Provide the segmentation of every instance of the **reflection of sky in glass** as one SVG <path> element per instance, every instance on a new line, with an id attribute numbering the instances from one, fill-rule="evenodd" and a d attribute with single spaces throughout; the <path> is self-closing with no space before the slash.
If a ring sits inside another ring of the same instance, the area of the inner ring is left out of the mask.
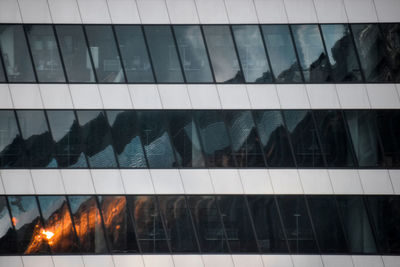
<path id="1" fill-rule="evenodd" d="M 0 239 L 4 236 L 5 236 L 11 227 L 11 220 L 6 204 L 4 197 L 1 197 L 0 200 Z"/>
<path id="2" fill-rule="evenodd" d="M 311 64 L 317 60 L 322 53 L 325 53 L 323 46 L 322 41 L 319 30 L 317 25 L 292 25 L 293 34 L 301 65 L 304 70 L 309 69 Z"/>
<path id="3" fill-rule="evenodd" d="M 15 138 L 19 133 L 15 119 L 14 113 L 11 111 L 0 111 L 0 152 L 10 144 Z"/>
<path id="4" fill-rule="evenodd" d="M 47 111 L 47 113 L 54 141 L 57 142 L 59 141 L 70 132 L 72 126 L 75 120 L 75 116 L 73 111 Z"/>
<path id="5" fill-rule="evenodd" d="M 22 135 L 25 140 L 34 135 L 39 135 L 44 133 L 48 131 L 47 124 L 45 119 L 44 112 L 42 111 L 34 110 L 36 111 L 31 110 L 27 111 L 20 110 L 16 112 L 21 126 Z"/>
<path id="6" fill-rule="evenodd" d="M 65 196 L 40 196 L 38 197 L 39 205 L 40 205 L 43 217 L 44 220 L 48 220 L 53 213 L 61 208 L 65 200 Z"/>
<path id="7" fill-rule="evenodd" d="M 336 62 L 332 54 L 332 50 L 337 42 L 349 34 L 347 25 L 337 24 L 333 24 L 335 25 L 321 25 L 321 28 L 326 46 L 327 48 L 327 52 L 329 56 L 329 60 L 333 66 Z"/>
<path id="8" fill-rule="evenodd" d="M 296 110 L 294 111 L 284 111 L 284 114 L 286 122 L 287 127 L 289 131 L 289 132 L 293 133 L 293 132 L 299 123 L 308 115 L 308 111 L 304 110 Z"/>
<path id="9" fill-rule="evenodd" d="M 16 218 L 14 222 L 16 230 L 18 230 L 24 226 L 26 224 L 32 223 L 35 219 L 39 217 L 39 214 L 35 197 L 31 196 L 10 196 L 8 198 L 10 205 L 12 216 L 12 217 Z"/>
<path id="10" fill-rule="evenodd" d="M 250 111 L 243 111 L 239 112 L 236 112 L 236 113 L 233 119 L 230 123 L 229 127 L 233 145 L 233 151 L 237 151 L 241 148 L 248 138 L 250 133 L 251 133 L 254 126 L 254 124 Z"/>

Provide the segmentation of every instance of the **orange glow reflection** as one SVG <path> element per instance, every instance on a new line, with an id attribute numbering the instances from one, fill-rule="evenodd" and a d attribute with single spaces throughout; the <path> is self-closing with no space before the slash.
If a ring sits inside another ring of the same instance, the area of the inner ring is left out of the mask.
<path id="1" fill-rule="evenodd" d="M 48 241 L 49 240 L 54 236 L 54 233 L 50 231 L 48 231 L 42 230 L 42 233 Z"/>

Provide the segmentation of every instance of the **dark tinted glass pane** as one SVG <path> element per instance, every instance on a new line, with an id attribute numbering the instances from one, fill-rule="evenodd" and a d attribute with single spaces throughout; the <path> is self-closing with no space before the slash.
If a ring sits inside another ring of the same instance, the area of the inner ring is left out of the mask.
<path id="1" fill-rule="evenodd" d="M 348 251 L 346 242 L 342 226 L 339 217 L 337 206 L 335 200 L 333 196 L 308 196 L 307 199 L 310 210 L 311 216 L 315 229 L 317 238 L 321 252 L 322 253 L 347 253 Z"/>
<path id="2" fill-rule="evenodd" d="M 231 146 L 229 138 L 225 124 L 222 118 L 221 112 L 208 110 L 206 111 L 194 111 L 194 117 L 196 118 L 200 137 L 203 145 L 203 149 L 208 167 L 231 167 L 235 166 L 233 160 Z"/>
<path id="3" fill-rule="evenodd" d="M 60 46 L 60 48 L 65 67 L 67 77 L 69 82 L 96 82 L 95 78 L 87 44 L 84 35 L 82 27 L 79 25 L 57 25 L 56 30 Z"/>
<path id="4" fill-rule="evenodd" d="M 5 75 L 2 62 L 1 55 L 0 56 L 0 82 L 4 82 L 6 81 L 5 76 Z"/>
<path id="5" fill-rule="evenodd" d="M 5 110 L 0 110 L 0 129 L 2 129 L 0 132 L 0 167 L 4 168 L 19 167 L 24 167 L 23 145 L 23 141 L 19 132 L 16 121 L 15 116 L 13 111 Z"/>
<path id="6" fill-rule="evenodd" d="M 267 83 L 272 82 L 272 74 L 271 74 L 264 46 L 259 27 L 258 25 L 236 25 L 231 27 L 232 28 L 236 44 L 243 71 L 246 82 L 251 83 Z"/>
<path id="7" fill-rule="evenodd" d="M 364 205 L 363 196 L 338 196 L 336 197 L 342 222 L 344 227 L 347 241 L 349 249 L 351 254 L 364 253 L 376 253 L 376 247 L 374 238 L 370 224 L 369 218 Z"/>
<path id="8" fill-rule="evenodd" d="M 385 48 L 388 56 L 388 63 L 391 69 L 393 77 L 393 81 L 400 82 L 400 23 L 392 24 L 380 24 L 386 44 Z"/>
<path id="9" fill-rule="evenodd" d="M 247 196 L 248 200 L 251 214 L 254 224 L 259 247 L 260 247 L 262 253 L 288 253 L 288 249 L 285 236 L 284 235 L 280 219 L 278 213 L 274 198 L 273 196 L 267 196 Z"/>
<path id="10" fill-rule="evenodd" d="M 254 116 L 257 126 L 260 137 L 260 140 L 262 144 L 264 149 L 264 153 L 268 166 L 273 167 L 295 167 L 294 162 L 293 155 L 291 149 L 287 131 L 284 124 L 282 116 L 281 111 L 274 111 L 253 111 Z"/>
<path id="11" fill-rule="evenodd" d="M 28 36 L 30 48 L 31 49 L 34 63 L 38 79 L 38 82 L 65 82 L 66 80 L 64 74 L 57 43 L 54 34 L 53 27 L 50 25 L 24 25 Z"/>
<path id="12" fill-rule="evenodd" d="M 12 219 L 16 232 L 16 239 L 19 253 L 28 254 L 49 254 L 49 247 L 45 237 L 47 236 L 43 233 L 44 229 L 41 220 L 36 200 L 34 196 L 9 196 L 8 199 L 10 206 Z"/>
<path id="13" fill-rule="evenodd" d="M 400 196 L 368 196 L 367 199 L 368 204 L 368 208 L 372 216 L 373 220 L 373 224 L 375 229 L 376 239 L 380 253 L 399 254 L 400 250 Z"/>
<path id="14" fill-rule="evenodd" d="M 224 253 L 228 252 L 228 249 L 222 224 L 221 218 L 216 205 L 216 199 L 212 196 L 188 196 L 188 203 L 193 219 L 201 248 L 201 253 Z"/>
<path id="15" fill-rule="evenodd" d="M 29 163 L 29 167 L 39 167 L 54 168 L 58 166 L 53 154 L 54 143 L 50 134 L 45 116 L 44 111 L 40 110 L 18 110 L 17 113 L 18 118 L 21 128 L 22 136 L 25 142 L 26 154 L 25 158 Z"/>
<path id="16" fill-rule="evenodd" d="M 384 165 L 389 168 L 396 167 L 400 167 L 400 110 L 377 110 L 377 124 L 379 133 L 382 141 L 384 156 Z"/>
<path id="17" fill-rule="evenodd" d="M 166 231 L 169 242 L 170 240 L 171 251 L 176 253 L 189 252 L 199 252 L 196 237 L 194 231 L 192 222 L 186 202 L 185 197 L 183 196 L 159 196 L 158 199 L 160 207 L 160 212 L 165 224 Z"/>
<path id="18" fill-rule="evenodd" d="M 324 48 L 318 25 L 293 25 L 291 26 L 295 43 L 299 58 L 300 64 L 302 69 L 305 82 L 324 82 L 331 81 L 332 79 L 331 71 L 329 61 Z"/>
<path id="19" fill-rule="evenodd" d="M 258 252 L 258 248 L 256 243 L 255 234 L 250 220 L 249 213 L 245 200 L 243 196 L 218 196 L 217 198 L 223 222 L 231 252 L 233 253 L 246 252 L 254 253 Z"/>
<path id="20" fill-rule="evenodd" d="M 125 82 L 124 74 L 123 71 L 118 53 L 117 47 L 114 36 L 111 26 L 89 25 L 91 26 L 85 26 L 91 54 L 93 62 L 97 76 L 98 82 L 103 83 L 118 83 Z"/>
<path id="21" fill-rule="evenodd" d="M 249 111 L 226 111 L 224 113 L 227 124 L 227 127 L 232 141 L 233 155 L 236 160 L 237 167 L 265 167 L 263 152 L 261 148 L 260 140 L 258 136 L 251 112 Z"/>
<path id="22" fill-rule="evenodd" d="M 144 28 L 149 47 L 157 82 L 166 83 L 180 83 L 184 82 L 178 55 L 170 26 L 144 26 Z"/>
<path id="23" fill-rule="evenodd" d="M 132 196 L 128 197 L 128 201 L 132 206 L 131 214 L 133 214 L 136 225 L 137 238 L 143 253 L 160 253 L 169 252 L 168 244 L 167 241 L 156 200 L 154 196 Z"/>
<path id="24" fill-rule="evenodd" d="M 315 110 L 313 113 L 315 118 L 319 135 L 321 142 L 321 147 L 327 162 L 327 166 L 332 167 L 350 167 L 354 166 L 353 157 L 352 145 L 350 140 L 346 131 L 345 124 L 343 120 L 342 114 L 340 111 L 326 110 Z"/>
<path id="25" fill-rule="evenodd" d="M 0 255 L 3 254 L 16 254 L 17 252 L 17 242 L 16 233 L 12 224 L 12 220 L 7 207 L 6 198 L 5 196 L 0 196 L 0 225 L 1 229 L 0 234 Z"/>
<path id="26" fill-rule="evenodd" d="M 196 126 L 192 116 L 192 112 L 182 111 L 168 111 L 167 114 L 172 142 L 175 152 L 176 156 L 181 163 L 183 167 L 205 167 L 205 163 L 201 148 Z"/>
<path id="27" fill-rule="evenodd" d="M 52 253 L 77 253 L 79 250 L 76 234 L 72 224 L 71 216 L 66 198 L 63 196 L 39 196 L 38 199 L 43 218 L 44 228 L 42 231 L 42 239 L 47 242 Z"/>
<path id="28" fill-rule="evenodd" d="M 83 253 L 107 253 L 108 251 L 102 225 L 100 213 L 98 209 L 96 198 L 95 196 L 68 196 L 69 203 L 71 208 L 72 216 L 79 241 L 81 249 L 79 250 Z"/>
<path id="29" fill-rule="evenodd" d="M 192 26 L 174 26 L 174 32 L 176 37 L 178 48 L 180 55 L 187 82 L 192 83 L 213 82 L 213 79 L 207 54 L 204 42 L 201 31 L 200 26 L 190 25 Z"/>
<path id="30" fill-rule="evenodd" d="M 243 75 L 240 69 L 239 62 L 236 53 L 229 26 L 203 26 L 206 41 L 215 77 L 216 83 L 244 83 Z"/>
<path id="31" fill-rule="evenodd" d="M 105 229 L 106 236 L 108 237 L 108 241 L 110 249 L 112 253 L 138 253 L 138 247 L 134 230 L 133 222 L 128 210 L 127 205 L 126 196 L 100 196 L 100 206 Z"/>
<path id="32" fill-rule="evenodd" d="M 364 72 L 365 78 L 367 82 L 378 82 L 393 81 L 392 74 L 390 68 L 390 63 L 388 59 L 388 55 L 384 45 L 386 45 L 383 38 L 378 25 L 376 24 L 352 24 L 351 26 L 353 33 L 358 54 L 360 58 L 362 68 Z"/>
<path id="33" fill-rule="evenodd" d="M 121 52 L 121 55 L 125 70 L 128 82 L 133 82 L 137 83 L 142 82 L 154 82 L 153 74 L 149 58 L 144 39 L 142 30 L 140 26 L 115 26 L 115 30 L 119 47 Z"/>
<path id="34" fill-rule="evenodd" d="M 376 115 L 375 111 L 363 110 L 356 111 L 345 111 L 345 116 L 352 140 L 353 145 L 356 156 L 358 160 L 358 165 L 361 167 L 375 167 L 383 165 L 382 160 L 382 151 L 379 143 L 378 136 L 378 132 L 376 126 Z"/>
<path id="35" fill-rule="evenodd" d="M 303 196 L 278 196 L 277 199 L 285 230 L 291 252 L 292 253 L 315 253 L 318 251 L 313 232 L 308 212 L 305 203 Z"/>
<path id="36" fill-rule="evenodd" d="M 77 111 L 78 120 L 81 127 L 82 136 L 85 147 L 85 151 L 88 158 L 89 163 L 90 167 L 95 168 L 102 168 L 117 167 L 114 150 L 112 144 L 111 131 L 103 111 Z"/>
<path id="37" fill-rule="evenodd" d="M 297 60 L 291 36 L 288 25 L 262 25 L 262 30 L 267 49 L 268 54 L 271 62 L 271 67 L 275 77 L 275 81 L 279 83 L 297 83 L 302 82 L 301 70 Z"/>
<path id="38" fill-rule="evenodd" d="M 22 25 L 0 25 L 0 46 L 5 67 L 9 83 L 10 82 L 34 82 L 36 81 L 30 56 Z"/>
<path id="39" fill-rule="evenodd" d="M 291 142 L 292 142 L 296 160 L 298 167 L 323 167 L 324 163 L 322 154 L 318 140 L 316 129 L 312 115 L 311 111 L 301 110 L 287 110 L 283 112 L 286 122 L 287 127 L 290 134 Z"/>
<path id="40" fill-rule="evenodd" d="M 138 120 L 137 113 L 134 111 L 107 111 L 108 120 L 111 125 L 111 129 L 112 137 L 114 141 L 114 148 L 116 152 L 118 159 L 120 167 L 125 168 L 134 168 L 147 167 L 147 165 L 140 137 L 139 121 Z"/>
<path id="41" fill-rule="evenodd" d="M 83 141 L 81 136 L 80 127 L 73 111 L 54 110 L 52 111 L 47 111 L 47 115 L 49 120 L 50 128 L 52 135 L 53 142 L 55 143 L 55 156 L 57 160 L 59 167 L 82 168 L 87 168 L 87 164 L 86 159 L 84 152 L 84 148 Z"/>
<path id="42" fill-rule="evenodd" d="M 350 31 L 348 25 L 344 24 L 331 24 L 333 25 L 322 24 L 321 28 L 327 51 L 329 57 L 329 61 L 331 66 L 333 78 L 335 82 L 359 82 L 362 80 L 361 71 L 357 58 L 354 45 Z"/>
<path id="43" fill-rule="evenodd" d="M 176 162 L 174 152 L 169 135 L 167 131 L 167 124 L 165 116 L 165 112 L 161 111 L 141 111 L 137 112 L 138 116 L 139 126 L 141 139 L 143 143 L 148 162 L 150 168 L 166 168 L 177 167 L 178 163 Z"/>

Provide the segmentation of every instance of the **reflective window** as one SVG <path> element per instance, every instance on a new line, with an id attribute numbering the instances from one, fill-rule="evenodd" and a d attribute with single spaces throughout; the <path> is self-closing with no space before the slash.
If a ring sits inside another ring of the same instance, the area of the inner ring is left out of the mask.
<path id="1" fill-rule="evenodd" d="M 351 26 L 353 33 L 355 42 L 360 59 L 362 68 L 365 76 L 366 82 L 378 82 L 393 81 L 393 79 L 390 67 L 390 63 L 388 59 L 389 56 L 387 51 L 385 48 L 386 45 L 383 38 L 378 25 L 376 24 L 352 24 Z"/>
<path id="2" fill-rule="evenodd" d="M 96 82 L 93 69 L 92 62 L 90 57 L 88 48 L 83 31 L 82 27 L 77 25 L 58 25 L 55 27 L 58 39 L 67 77 L 70 83 L 75 83 Z"/>
<path id="3" fill-rule="evenodd" d="M 392 80 L 396 82 L 400 82 L 400 24 L 380 24 L 383 36 L 386 42 L 385 48 L 388 56 L 387 60 L 392 72 L 393 78 Z"/>
<path id="4" fill-rule="evenodd" d="M 311 111 L 309 110 L 285 110 L 283 112 L 288 130 L 290 134 L 291 141 L 293 145 L 293 148 L 298 168 L 299 167 L 321 167 L 325 166 L 322 153 L 320 147 L 317 134 L 317 130 L 315 126 Z"/>
<path id="5" fill-rule="evenodd" d="M 29 52 L 22 25 L 0 25 L 0 48 L 7 76 L 9 82 L 36 82 L 32 64 Z"/>
<path id="6" fill-rule="evenodd" d="M 3 67 L 3 63 L 1 58 L 1 54 L 0 57 L 0 83 L 5 82 L 6 82 L 6 80 Z"/>
<path id="7" fill-rule="evenodd" d="M 52 25 L 25 25 L 25 30 L 26 30 L 33 59 L 37 75 L 38 82 L 66 82 L 58 48 Z"/>
<path id="8" fill-rule="evenodd" d="M 203 26 L 206 41 L 215 77 L 216 83 L 243 83 L 244 81 L 243 75 L 241 71 L 238 59 L 236 53 L 229 26 L 223 25 L 218 26 Z"/>
<path id="9" fill-rule="evenodd" d="M 300 63 L 302 69 L 305 82 L 327 82 L 332 80 L 331 70 L 328 57 L 326 54 L 320 33 L 318 25 L 292 25 L 291 27 Z"/>
<path id="10" fill-rule="evenodd" d="M 39 196 L 38 200 L 43 218 L 44 228 L 41 232 L 42 236 L 42 241 L 47 243 L 52 253 L 75 253 L 79 252 L 76 233 L 72 221 L 71 216 L 67 202 L 66 197 L 62 196 Z"/>
<path id="11" fill-rule="evenodd" d="M 400 110 L 385 111 L 387 110 L 377 110 L 377 125 L 380 136 L 382 141 L 382 145 L 384 154 L 384 165 L 389 168 L 396 167 L 400 167 Z"/>
<path id="12" fill-rule="evenodd" d="M 143 32 L 140 26 L 126 25 L 115 26 L 115 31 L 118 43 L 128 82 L 135 83 L 143 83 L 154 82 L 154 79 L 152 69 L 143 35 Z"/>
<path id="13" fill-rule="evenodd" d="M 202 141 L 203 149 L 208 167 L 231 167 L 235 166 L 233 160 L 231 146 L 225 123 L 224 122 L 222 117 L 222 113 L 218 111 L 194 111 L 194 116 L 196 119 L 201 140 Z"/>
<path id="14" fill-rule="evenodd" d="M 259 27 L 258 25 L 233 25 L 232 29 L 243 71 L 246 82 L 251 83 L 268 83 L 272 82 L 272 75 L 268 63 L 264 46 Z"/>
<path id="15" fill-rule="evenodd" d="M 0 110 L 0 167 L 4 168 L 21 167 L 28 165 L 24 162 L 23 141 L 21 135 L 20 135 L 15 116 L 13 111 L 5 110 Z"/>
<path id="16" fill-rule="evenodd" d="M 124 75 L 113 32 L 111 26 L 97 25 L 86 25 L 85 29 L 87 36 L 92 59 L 96 73 L 97 77 L 99 83 L 122 83 L 126 81 Z"/>
<path id="17" fill-rule="evenodd" d="M 192 83 L 213 82 L 213 79 L 210 67 L 209 61 L 201 31 L 200 26 L 190 25 L 192 26 L 175 26 L 173 27 L 177 42 L 179 52 L 186 78 L 186 82 Z"/>
<path id="18" fill-rule="evenodd" d="M 132 206 L 132 210 L 131 213 L 134 217 L 136 225 L 137 236 L 141 249 L 142 253 L 168 253 L 169 249 L 167 239 L 165 233 L 164 228 L 156 201 L 155 196 L 132 196 L 128 198 L 128 202 L 130 202 Z"/>
<path id="19" fill-rule="evenodd" d="M 89 163 L 92 168 L 108 168 L 117 167 L 114 150 L 112 143 L 111 131 L 103 111 L 77 111 L 77 114 L 81 130 L 83 141 L 85 145 L 85 151 L 88 158 Z"/>
<path id="20" fill-rule="evenodd" d="M 144 26 L 144 31 L 145 31 L 156 77 L 157 83 L 180 83 L 184 82 L 183 76 L 175 44 L 170 26 Z"/>
<path id="21" fill-rule="evenodd" d="M 261 146 L 260 140 L 257 133 L 256 127 L 254 123 L 252 115 L 250 111 L 225 111 L 224 113 L 225 119 L 227 126 L 232 142 L 233 155 L 236 160 L 237 167 L 265 167 L 263 152 Z"/>
<path id="22" fill-rule="evenodd" d="M 325 43 L 332 71 L 333 79 L 336 82 L 362 82 L 361 70 L 358 61 L 352 37 L 348 25 L 344 24 L 322 24 L 321 29 Z"/>
<path id="23" fill-rule="evenodd" d="M 17 252 L 17 245 L 16 233 L 13 225 L 12 224 L 12 219 L 11 219 L 7 205 L 6 198 L 5 196 L 0 196 L 0 255 L 5 254 L 3 255 L 16 254 Z"/>
<path id="24" fill-rule="evenodd" d="M 260 247 L 262 253 L 288 253 L 288 248 L 286 239 L 283 231 L 282 226 L 277 209 L 277 207 L 275 203 L 274 196 L 261 195 L 253 196 L 247 196 L 251 215 L 253 220 L 259 247 Z"/>
<path id="25" fill-rule="evenodd" d="M 95 196 L 68 196 L 70 206 L 75 227 L 82 253 L 90 253 L 103 254 L 108 252 L 107 245 L 105 237 L 101 220 L 101 216 L 97 205 L 97 201 Z"/>
<path id="26" fill-rule="evenodd" d="M 267 50 L 271 63 L 271 67 L 274 74 L 275 81 L 278 83 L 299 83 L 303 81 L 301 72 L 294 48 L 290 31 L 288 25 L 263 25 L 261 26 Z"/>

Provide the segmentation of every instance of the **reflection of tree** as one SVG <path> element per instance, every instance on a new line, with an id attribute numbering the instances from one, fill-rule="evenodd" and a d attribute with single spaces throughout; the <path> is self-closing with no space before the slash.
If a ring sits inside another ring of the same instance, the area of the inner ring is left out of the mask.
<path id="1" fill-rule="evenodd" d="M 295 61 L 288 69 L 284 70 L 280 73 L 278 75 L 275 79 L 279 82 L 301 82 L 302 80 L 300 71 L 301 71 L 297 61 Z"/>
<path id="2" fill-rule="evenodd" d="M 244 79 L 243 75 L 240 70 L 238 71 L 237 72 L 234 77 L 230 79 L 223 82 L 224 83 L 229 83 L 233 84 L 238 83 L 244 83 Z"/>

